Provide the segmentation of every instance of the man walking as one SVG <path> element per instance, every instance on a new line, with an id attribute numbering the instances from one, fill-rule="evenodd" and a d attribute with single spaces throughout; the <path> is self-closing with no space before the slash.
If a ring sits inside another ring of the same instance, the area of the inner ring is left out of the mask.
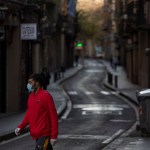
<path id="1" fill-rule="evenodd" d="M 17 135 L 19 135 L 24 128 L 28 125 L 30 126 L 30 134 L 36 141 L 36 146 L 35 150 L 53 150 L 52 146 L 53 146 L 57 139 L 58 133 L 58 119 L 56 109 L 53 100 L 52 96 L 46 91 L 42 89 L 42 78 L 40 74 L 34 74 L 29 77 L 29 78 L 27 86 L 28 91 L 31 92 L 29 96 L 28 101 L 27 110 L 23 120 L 21 124 L 16 128 L 15 133 Z"/>

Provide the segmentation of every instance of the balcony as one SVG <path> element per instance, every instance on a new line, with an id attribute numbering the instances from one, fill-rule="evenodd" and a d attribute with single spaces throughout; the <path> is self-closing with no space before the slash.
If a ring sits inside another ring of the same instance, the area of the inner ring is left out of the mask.
<path id="1" fill-rule="evenodd" d="M 144 1 L 138 1 L 137 5 L 138 9 L 137 14 L 137 28 L 139 29 L 143 28 L 146 24 L 146 19 L 144 7 Z"/>
<path id="2" fill-rule="evenodd" d="M 144 2 L 143 0 L 139 0 L 138 2 L 137 0 L 135 4 L 133 1 L 130 1 L 130 3 L 128 3 L 127 8 L 127 14 L 128 18 L 126 20 L 125 27 L 125 31 L 131 33 L 137 30 L 138 29 L 145 29 L 150 28 L 149 25 L 150 27 L 150 19 L 149 21 L 150 13 L 149 15 L 150 11 L 150 8 L 147 6 L 149 6 L 148 3 L 150 3 L 150 2 Z"/>

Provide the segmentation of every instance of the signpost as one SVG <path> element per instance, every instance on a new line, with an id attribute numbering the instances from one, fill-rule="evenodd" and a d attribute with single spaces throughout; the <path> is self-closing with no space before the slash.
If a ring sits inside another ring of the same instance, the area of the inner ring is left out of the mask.
<path id="1" fill-rule="evenodd" d="M 21 40 L 37 40 L 37 24 L 35 23 L 25 23 L 21 24 Z"/>

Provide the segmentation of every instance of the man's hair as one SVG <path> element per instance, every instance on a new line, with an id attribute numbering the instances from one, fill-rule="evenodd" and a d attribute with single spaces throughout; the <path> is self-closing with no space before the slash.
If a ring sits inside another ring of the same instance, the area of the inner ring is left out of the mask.
<path id="1" fill-rule="evenodd" d="M 39 83 L 41 87 L 42 85 L 43 87 L 43 79 L 41 75 L 42 74 L 34 74 L 30 75 L 29 79 L 33 79 L 34 81 Z"/>

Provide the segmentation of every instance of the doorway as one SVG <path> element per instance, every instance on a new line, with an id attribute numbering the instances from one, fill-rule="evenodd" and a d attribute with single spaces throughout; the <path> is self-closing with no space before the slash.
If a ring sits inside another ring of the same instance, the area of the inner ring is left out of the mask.
<path id="1" fill-rule="evenodd" d="M 2 113 L 6 112 L 6 42 L 4 41 L 0 41 L 0 113 Z"/>

